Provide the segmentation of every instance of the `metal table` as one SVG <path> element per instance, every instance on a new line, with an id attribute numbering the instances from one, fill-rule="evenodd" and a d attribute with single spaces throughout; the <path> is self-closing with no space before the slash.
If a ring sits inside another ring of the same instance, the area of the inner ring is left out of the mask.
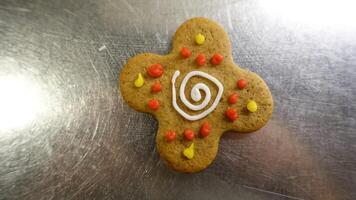
<path id="1" fill-rule="evenodd" d="M 170 1 L 124 0 L 40 0 L 36 1 L 2 0 L 0 6 L 0 199 L 252 199 L 356 199 L 356 83 L 356 30 L 351 5 L 338 2 L 302 1 L 289 2 L 273 0 L 269 1 L 191 0 Z M 124 103 L 118 90 L 117 81 L 120 70 L 129 57 L 145 52 L 165 54 L 169 51 L 173 34 L 180 24 L 193 16 L 204 16 L 219 22 L 227 31 L 231 38 L 234 59 L 240 66 L 260 74 L 270 87 L 275 99 L 275 111 L 269 123 L 255 134 L 245 135 L 226 133 L 221 141 L 217 158 L 210 168 L 200 173 L 190 175 L 177 173 L 167 169 L 160 159 L 155 148 L 155 135 L 157 123 L 152 116 L 134 111 Z"/>

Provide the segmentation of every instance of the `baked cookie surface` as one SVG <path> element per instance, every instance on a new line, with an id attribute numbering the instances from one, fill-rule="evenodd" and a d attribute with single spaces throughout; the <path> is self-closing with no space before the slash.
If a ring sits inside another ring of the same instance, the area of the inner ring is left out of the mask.
<path id="1" fill-rule="evenodd" d="M 119 82 L 121 93 L 126 102 L 137 111 L 150 113 L 154 115 L 160 124 L 156 136 L 157 148 L 161 157 L 169 167 L 177 171 L 191 173 L 201 171 L 211 164 L 215 158 L 218 150 L 219 140 L 223 133 L 229 130 L 246 133 L 254 131 L 266 124 L 273 111 L 273 101 L 272 96 L 265 82 L 255 73 L 242 69 L 233 62 L 230 42 L 227 34 L 219 25 L 212 21 L 204 18 L 193 18 L 182 24 L 176 32 L 173 41 L 172 51 L 167 55 L 159 55 L 148 53 L 141 54 L 129 59 L 127 64 L 122 69 Z"/>

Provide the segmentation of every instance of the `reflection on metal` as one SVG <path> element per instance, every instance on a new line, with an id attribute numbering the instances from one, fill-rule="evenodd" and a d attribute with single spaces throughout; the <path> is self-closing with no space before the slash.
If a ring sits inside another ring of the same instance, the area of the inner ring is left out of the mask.
<path id="1" fill-rule="evenodd" d="M 23 80 L 17 77 L 0 77 L 0 92 L 1 96 L 0 101 L 0 130 L 14 129 L 21 128 L 25 125 L 30 121 L 35 119 L 36 114 L 39 112 L 43 105 L 39 91 L 30 83 Z"/>
<path id="2" fill-rule="evenodd" d="M 259 5 L 262 9 L 262 10 L 267 12 L 267 17 L 271 17 L 278 21 L 281 20 L 287 23 L 291 26 L 295 27 L 297 22 L 298 26 L 308 25 L 318 29 L 319 28 L 326 28 L 337 29 L 343 31 L 356 30 L 356 22 L 355 24 L 356 16 L 355 8 L 356 6 L 356 1 L 350 0 L 271 0 L 263 1 L 265 0 L 260 0 Z"/>

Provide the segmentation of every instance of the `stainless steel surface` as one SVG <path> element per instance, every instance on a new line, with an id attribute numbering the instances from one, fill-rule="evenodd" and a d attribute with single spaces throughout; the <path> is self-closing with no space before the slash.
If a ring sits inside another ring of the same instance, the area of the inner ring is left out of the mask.
<path id="1" fill-rule="evenodd" d="M 116 0 L 78 0 L 74 1 L 42 0 L 33 1 L 1 0 L 0 6 L 0 199 L 227 199 L 356 199 L 356 34 L 354 5 L 353 1 L 278 1 L 182 0 L 178 1 Z M 143 52 L 168 53 L 172 36 L 180 24 L 193 16 L 203 16 L 216 20 L 226 29 L 231 38 L 234 59 L 240 66 L 259 73 L 270 87 L 274 96 L 276 107 L 272 118 L 266 126 L 255 134 L 243 135 L 227 133 L 221 141 L 217 159 L 210 168 L 198 174 L 188 175 L 170 171 L 160 160 L 155 148 L 155 134 L 158 123 L 149 115 L 135 112 L 124 103 L 118 90 L 117 81 L 120 70 L 129 57 Z"/>

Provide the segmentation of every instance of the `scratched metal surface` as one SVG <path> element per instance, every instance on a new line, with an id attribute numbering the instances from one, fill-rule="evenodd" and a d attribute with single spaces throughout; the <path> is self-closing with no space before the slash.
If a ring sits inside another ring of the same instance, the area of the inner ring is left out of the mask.
<path id="1" fill-rule="evenodd" d="M 315 18 L 311 15 L 306 21 L 297 21 L 305 16 L 304 9 L 293 19 L 286 19 L 283 15 L 289 15 L 290 9 L 278 16 L 274 9 L 281 5 L 259 1 L 202 0 L 158 1 L 134 0 L 78 0 L 74 1 L 42 0 L 31 1 L 1 0 L 0 8 L 0 85 L 2 108 L 0 115 L 0 199 L 252 199 L 356 199 L 356 48 L 355 27 L 347 17 L 330 26 L 326 23 L 321 26 L 305 23 Z M 275 111 L 269 123 L 256 134 L 242 135 L 227 133 L 221 141 L 218 156 L 212 166 L 201 173 L 189 175 L 172 172 L 160 161 L 156 151 L 154 139 L 157 123 L 150 115 L 135 112 L 124 104 L 117 87 L 117 81 L 120 70 L 129 57 L 143 52 L 168 53 L 173 33 L 182 22 L 194 16 L 204 16 L 218 21 L 227 31 L 231 37 L 234 59 L 240 66 L 259 73 L 269 85 L 275 100 Z"/>

